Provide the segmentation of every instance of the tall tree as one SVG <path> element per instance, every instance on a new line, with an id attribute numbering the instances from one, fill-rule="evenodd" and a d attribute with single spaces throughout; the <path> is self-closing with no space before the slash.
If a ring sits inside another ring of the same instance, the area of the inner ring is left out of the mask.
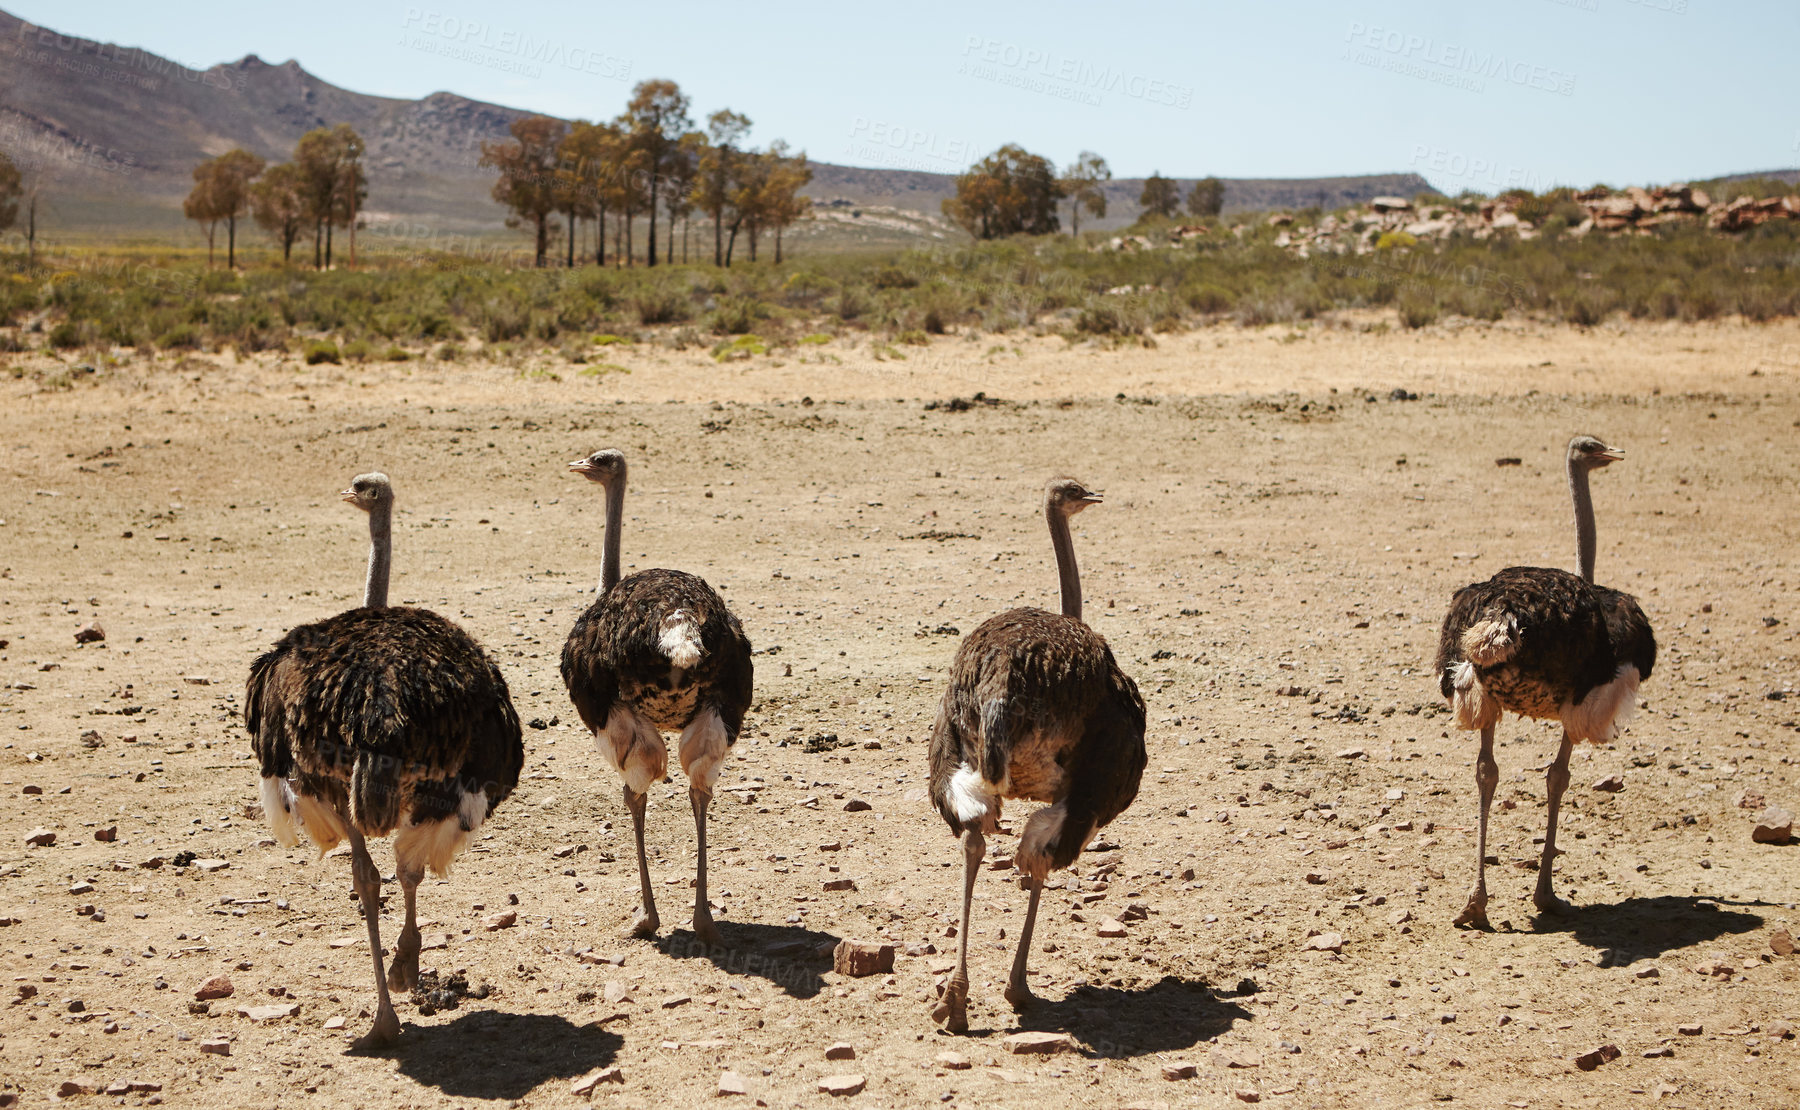
<path id="1" fill-rule="evenodd" d="M 595 264 L 605 266 L 605 235 L 607 211 L 612 195 L 608 179 L 615 172 L 621 137 L 615 124 L 574 121 L 559 148 L 559 162 L 566 176 L 565 187 L 576 191 L 581 195 L 580 216 L 595 221 Z"/>
<path id="2" fill-rule="evenodd" d="M 281 243 L 284 263 L 291 261 L 291 248 L 308 220 L 308 208 L 304 195 L 304 175 L 295 163 L 282 163 L 268 169 L 250 188 L 250 208 L 256 223 Z"/>
<path id="3" fill-rule="evenodd" d="M 308 217 L 314 228 L 315 268 L 328 268 L 331 264 L 333 228 L 340 225 L 352 228 L 352 253 L 354 262 L 354 225 L 367 191 L 367 181 L 360 164 L 365 147 L 360 136 L 346 123 L 330 128 L 320 128 L 307 132 L 297 143 L 292 162 L 299 167 Z"/>
<path id="4" fill-rule="evenodd" d="M 631 135 L 633 142 L 644 154 L 644 171 L 648 175 L 647 208 L 649 219 L 648 246 L 648 264 L 653 267 L 657 262 L 656 218 L 660 191 L 664 186 L 663 179 L 678 148 L 679 140 L 692 126 L 689 116 L 690 100 L 673 80 L 651 79 L 638 84 L 621 120 Z"/>
<path id="5" fill-rule="evenodd" d="M 216 231 L 219 223 L 226 215 L 219 194 L 219 184 L 211 162 L 204 162 L 194 168 L 192 174 L 195 184 L 183 202 L 184 217 L 200 224 L 208 241 L 208 269 L 213 266 Z"/>
<path id="6" fill-rule="evenodd" d="M 809 211 L 811 199 L 798 193 L 813 177 L 805 152 L 787 155 L 785 142 L 778 140 L 771 144 L 769 155 L 774 161 L 763 205 L 768 223 L 775 235 L 776 263 L 782 262 L 782 236 L 785 229 Z"/>
<path id="7" fill-rule="evenodd" d="M 211 177 L 215 204 L 227 225 L 228 235 L 228 268 L 235 269 L 235 230 L 238 219 L 247 213 L 250 206 L 252 182 L 262 173 L 266 165 L 265 160 L 243 148 L 236 148 L 202 165 Z"/>
<path id="8" fill-rule="evenodd" d="M 1159 172 L 1154 172 L 1145 182 L 1140 195 L 1139 202 L 1147 214 L 1153 214 L 1166 218 L 1172 218 L 1178 210 L 1180 202 L 1179 189 L 1175 182 L 1161 176 Z"/>
<path id="9" fill-rule="evenodd" d="M 493 198 L 513 211 L 506 223 L 510 228 L 531 224 L 535 229 L 535 266 L 545 267 L 548 248 L 548 218 L 558 210 L 561 199 L 558 149 L 567 132 L 567 126 L 562 121 L 539 115 L 515 120 L 510 126 L 513 142 L 482 143 L 481 167 L 498 169 L 499 176 L 492 189 Z"/>
<path id="10" fill-rule="evenodd" d="M 564 215 L 567 231 L 566 267 L 574 268 L 579 222 L 583 218 L 592 218 L 596 215 L 595 191 L 586 177 L 585 154 L 582 143 L 576 140 L 577 130 L 592 128 L 586 121 L 575 121 L 556 147 L 557 209 Z"/>
<path id="11" fill-rule="evenodd" d="M 674 263 L 675 227 L 678 220 L 685 220 L 692 212 L 694 205 L 692 193 L 698 168 L 699 152 L 705 141 L 703 134 L 691 130 L 681 135 L 669 153 L 666 163 L 662 193 L 662 201 L 667 219 L 668 239 L 664 252 L 665 262 Z M 685 233 L 683 239 L 683 262 L 687 261 Z"/>
<path id="12" fill-rule="evenodd" d="M 943 212 L 977 238 L 994 238 L 1014 234 L 1050 234 L 1058 230 L 1057 205 L 1063 190 L 1051 162 L 1012 143 L 1001 147 L 956 179 L 957 194 L 942 203 Z"/>
<path id="13" fill-rule="evenodd" d="M 1196 182 L 1188 194 L 1186 202 L 1189 213 L 1201 219 L 1213 219 L 1218 217 L 1222 209 L 1225 189 L 1223 183 L 1215 177 L 1209 176 Z"/>
<path id="14" fill-rule="evenodd" d="M 1072 199 L 1071 222 L 1071 235 L 1079 235 L 1079 215 L 1084 206 L 1095 218 L 1104 218 L 1107 210 L 1107 202 L 1102 183 L 1111 179 L 1110 168 L 1104 158 L 1091 151 L 1082 151 L 1076 161 L 1065 169 L 1061 182 L 1064 194 Z"/>
<path id="15" fill-rule="evenodd" d="M 723 227 L 725 213 L 731 203 L 739 153 L 737 145 L 753 126 L 748 118 L 732 111 L 721 109 L 708 117 L 705 147 L 701 150 L 697 177 L 693 190 L 695 205 L 712 218 L 714 226 L 714 266 L 725 266 Z"/>

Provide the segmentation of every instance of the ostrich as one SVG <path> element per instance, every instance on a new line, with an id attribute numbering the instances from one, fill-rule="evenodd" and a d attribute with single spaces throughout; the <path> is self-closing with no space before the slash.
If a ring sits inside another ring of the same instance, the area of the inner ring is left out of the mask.
<path id="1" fill-rule="evenodd" d="M 633 820 L 643 909 L 626 936 L 652 937 L 660 926 L 645 851 L 647 788 L 667 775 L 668 752 L 661 733 L 679 731 L 678 758 L 689 783 L 689 796 L 697 831 L 697 875 L 692 931 L 706 944 L 719 942 L 707 895 L 706 817 L 724 759 L 735 741 L 752 698 L 753 667 L 750 642 L 723 599 L 700 577 L 677 570 L 651 569 L 620 578 L 620 551 L 627 466 L 623 453 L 608 448 L 569 464 L 569 469 L 601 485 L 607 497 L 601 583 L 595 600 L 574 624 L 563 651 L 560 671 L 575 707 L 602 754 L 624 779 L 623 798 Z"/>
<path id="2" fill-rule="evenodd" d="M 324 855 L 345 839 L 350 843 L 353 881 L 366 921 L 380 1002 L 373 1026 L 356 1046 L 373 1049 L 393 1044 L 401 1030 L 388 992 L 416 986 L 421 936 L 416 922 L 416 890 L 427 866 L 442 876 L 476 830 L 516 785 L 523 762 L 522 732 L 504 677 L 473 638 L 452 622 L 428 610 L 387 605 L 393 492 L 385 474 L 358 475 L 341 497 L 369 515 L 371 543 L 363 606 L 292 630 L 252 665 L 246 693 L 246 721 L 261 768 L 263 808 L 278 840 L 292 848 L 303 832 Z M 393 834 L 397 877 L 405 896 L 405 923 L 385 977 L 379 925 L 379 873 L 366 847 L 366 838 Z"/>
<path id="3" fill-rule="evenodd" d="M 1559 569 L 1512 567 L 1455 592 L 1441 631 L 1436 667 L 1443 696 L 1453 705 L 1459 728 L 1480 731 L 1481 743 L 1475 771 L 1480 800 L 1476 882 L 1471 898 L 1454 923 L 1488 929 L 1485 871 L 1488 816 L 1499 773 L 1493 753 L 1494 729 L 1503 711 L 1563 723 L 1559 752 L 1547 771 L 1547 827 L 1533 902 L 1546 914 L 1568 909 L 1553 893 L 1552 867 L 1556 854 L 1556 826 L 1573 746 L 1579 741 L 1607 742 L 1635 710 L 1637 685 L 1651 674 L 1657 650 L 1650 623 L 1633 597 L 1593 583 L 1596 540 L 1588 474 L 1624 456 L 1592 436 L 1578 435 L 1569 442 L 1566 462 L 1575 515 L 1580 576 Z"/>
<path id="4" fill-rule="evenodd" d="M 1059 568 L 1062 613 L 1032 608 L 1013 609 L 987 619 L 960 644 L 930 742 L 930 793 L 934 806 L 963 842 L 965 868 L 957 966 L 932 1015 L 951 1032 L 966 1032 L 969 932 L 972 891 L 985 848 L 984 834 L 995 829 L 1004 797 L 1051 803 L 1032 814 L 1023 827 L 1015 859 L 1030 900 L 1004 997 L 1019 1011 L 1033 999 L 1026 979 L 1026 964 L 1043 882 L 1051 870 L 1070 867 L 1092 836 L 1133 802 L 1146 761 L 1144 705 L 1133 680 L 1120 670 L 1105 639 L 1082 621 L 1081 587 L 1069 530 L 1069 518 L 1102 498 L 1073 479 L 1059 478 L 1047 484 L 1044 508 Z"/>

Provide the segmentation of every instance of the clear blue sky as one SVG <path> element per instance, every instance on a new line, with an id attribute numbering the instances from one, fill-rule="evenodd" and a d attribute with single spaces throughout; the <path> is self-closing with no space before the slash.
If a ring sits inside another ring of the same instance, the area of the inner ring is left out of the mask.
<path id="1" fill-rule="evenodd" d="M 328 0 L 274 7 L 233 0 L 77 0 L 0 0 L 16 16 L 71 34 L 145 48 L 199 68 L 253 53 L 272 63 L 294 58 L 319 77 L 354 90 L 409 98 L 441 90 L 553 114 L 597 118 L 617 114 L 636 79 L 671 76 L 692 96 L 697 116 L 726 105 L 753 118 L 757 142 L 783 137 L 818 160 L 952 172 L 1008 140 L 1064 163 L 1086 148 L 1106 156 L 1116 175 L 1283 177 L 1415 170 L 1443 189 L 1662 182 L 1800 164 L 1800 97 L 1792 86 L 1800 22 L 1797 0 L 1528 0 L 1460 5 L 1422 0 L 1012 4 L 917 2 L 887 5 L 766 3 L 599 4 L 580 0 Z"/>

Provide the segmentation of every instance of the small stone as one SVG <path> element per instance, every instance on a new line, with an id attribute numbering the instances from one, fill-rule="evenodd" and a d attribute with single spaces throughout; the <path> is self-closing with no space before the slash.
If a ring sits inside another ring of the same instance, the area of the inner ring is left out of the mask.
<path id="1" fill-rule="evenodd" d="M 576 853 L 576 846 L 572 845 L 564 845 L 553 850 L 552 853 L 553 858 L 561 859 L 570 857 Z"/>
<path id="2" fill-rule="evenodd" d="M 854 941 L 846 939 L 839 942 L 833 951 L 833 965 L 836 973 L 858 978 L 893 971 L 895 946 Z"/>
<path id="3" fill-rule="evenodd" d="M 1736 804 L 1738 808 L 1759 810 L 1765 807 L 1766 803 L 1765 797 L 1761 792 L 1750 789 L 1744 789 L 1736 797 Z"/>
<path id="4" fill-rule="evenodd" d="M 609 1005 L 617 1005 L 626 1001 L 629 997 L 629 992 L 625 984 L 617 980 L 608 980 L 603 989 L 603 996 Z"/>
<path id="5" fill-rule="evenodd" d="M 1752 841 L 1759 843 L 1784 844 L 1791 840 L 1794 820 L 1793 814 L 1779 806 L 1771 806 L 1762 811 L 1752 831 Z"/>
<path id="6" fill-rule="evenodd" d="M 1678 1034 L 1685 1036 L 1700 1036 L 1704 1031 L 1704 1026 L 1700 1023 L 1689 1023 L 1676 1026 Z"/>
<path id="7" fill-rule="evenodd" d="M 1635 971 L 1635 976 L 1640 979 L 1659 978 L 1661 975 L 1660 967 L 1653 965 Z"/>
<path id="8" fill-rule="evenodd" d="M 299 1015 L 301 1006 L 297 1003 L 289 1004 L 239 1007 L 237 1011 L 238 1015 L 258 1023 Z"/>
<path id="9" fill-rule="evenodd" d="M 961 1054 L 953 1051 L 945 1051 L 937 1054 L 934 1059 L 938 1065 L 949 1070 L 967 1070 L 972 1066 L 970 1061 Z"/>
<path id="10" fill-rule="evenodd" d="M 588 1095 L 601 1083 L 623 1084 L 624 1080 L 621 1069 L 615 1066 L 593 1070 L 574 1081 L 571 1086 L 571 1093 L 578 1095 Z"/>
<path id="11" fill-rule="evenodd" d="M 823 1077 L 819 1080 L 817 1089 L 821 1092 L 834 1096 L 851 1096 L 861 1093 L 866 1087 L 866 1077 L 861 1074 L 844 1074 Z"/>
<path id="12" fill-rule="evenodd" d="M 58 1097 L 65 1098 L 81 1095 L 89 1095 L 95 1093 L 95 1086 L 85 1081 L 69 1079 L 62 1081 L 57 1090 Z"/>
<path id="13" fill-rule="evenodd" d="M 1262 1060 L 1260 1054 L 1246 1048 L 1214 1048 L 1209 1055 L 1210 1062 L 1215 1067 L 1230 1069 L 1243 1069 L 1260 1067 Z"/>
<path id="14" fill-rule="evenodd" d="M 195 999 L 203 1001 L 219 999 L 230 997 L 234 992 L 234 988 L 229 978 L 223 975 L 219 975 L 208 978 L 197 987 L 194 993 Z"/>
<path id="15" fill-rule="evenodd" d="M 1672 1046 L 1665 1044 L 1652 1049 L 1646 1050 L 1643 1054 L 1644 1058 L 1664 1058 L 1673 1057 L 1675 1053 Z"/>
<path id="16" fill-rule="evenodd" d="M 95 888 L 93 884 L 85 881 L 72 884 L 68 892 L 72 895 L 78 895 L 92 892 Z"/>
<path id="17" fill-rule="evenodd" d="M 1362 758 L 1365 753 L 1364 749 L 1359 747 L 1354 747 L 1341 750 L 1335 753 L 1337 758 L 1354 760 Z"/>
<path id="18" fill-rule="evenodd" d="M 97 829 L 94 834 L 95 841 L 105 843 L 110 843 L 116 841 L 117 837 L 117 825 L 112 825 L 103 828 Z"/>
<path id="19" fill-rule="evenodd" d="M 1248 1103 L 1256 1103 L 1260 1101 L 1260 1094 L 1256 1090 L 1247 1088 L 1242 1088 L 1234 1091 L 1234 1097 L 1240 1101 Z"/>
<path id="20" fill-rule="evenodd" d="M 687 1004 L 691 1002 L 691 996 L 683 995 L 675 995 L 664 998 L 660 1004 L 661 1008 L 666 1009 L 672 1009 Z"/>
<path id="21" fill-rule="evenodd" d="M 1128 936 L 1129 932 L 1125 924 L 1115 918 L 1107 918 L 1100 923 L 1097 932 L 1099 937 L 1106 938 L 1123 938 Z"/>
<path id="22" fill-rule="evenodd" d="M 82 644 L 103 641 L 106 636 L 104 629 L 97 621 L 92 621 L 78 628 L 74 635 L 75 640 L 78 644 Z"/>
<path id="23" fill-rule="evenodd" d="M 1305 950 L 1337 952 L 1341 952 L 1345 940 L 1339 932 L 1326 932 L 1309 938 L 1303 946 Z"/>
<path id="24" fill-rule="evenodd" d="M 749 1095 L 749 1090 L 747 1082 L 743 1076 L 733 1071 L 727 1070 L 720 1074 L 718 1085 L 717 1095 L 721 1097 L 730 1096 Z"/>
<path id="25" fill-rule="evenodd" d="M 852 891 L 857 889 L 854 880 L 849 878 L 837 878 L 824 881 L 821 886 L 823 890 L 829 892 Z"/>
<path id="26" fill-rule="evenodd" d="M 1008 1053 L 1019 1055 L 1046 1055 L 1064 1052 L 1075 1052 L 1079 1050 L 1079 1044 L 1071 1034 L 1042 1031 L 1029 1031 L 1008 1035 L 1001 1044 Z"/>
<path id="27" fill-rule="evenodd" d="M 512 927 L 516 924 L 518 916 L 514 911 L 493 913 L 483 919 L 483 928 L 488 931 L 496 931 Z"/>
<path id="28" fill-rule="evenodd" d="M 1624 790 L 1625 784 L 1621 775 L 1615 773 L 1602 778 L 1592 784 L 1592 789 L 1598 792 L 1616 793 Z"/>
<path id="29" fill-rule="evenodd" d="M 231 1055 L 231 1043 L 229 1039 L 224 1037 L 215 1037 L 199 1041 L 199 1049 L 203 1053 L 227 1056 Z"/>
<path id="30" fill-rule="evenodd" d="M 825 1060 L 849 1060 L 857 1058 L 854 1046 L 847 1042 L 840 1041 L 829 1045 L 825 1050 Z"/>
<path id="31" fill-rule="evenodd" d="M 1444 1012 L 1439 1015 L 1439 1020 L 1441 1024 L 1451 1024 L 1456 1022 L 1458 1017 L 1457 1012 Z"/>
<path id="32" fill-rule="evenodd" d="M 1780 1040 L 1793 1038 L 1794 1034 L 1793 1028 L 1787 1021 L 1776 1021 L 1771 1023 L 1766 1027 L 1765 1032 L 1769 1038 Z"/>
<path id="33" fill-rule="evenodd" d="M 1575 1065 L 1582 1070 L 1589 1071 L 1594 1070 L 1602 1064 L 1618 1058 L 1621 1054 L 1619 1049 L 1615 1045 L 1605 1044 L 1585 1053 L 1579 1055 L 1574 1058 Z"/>
<path id="34" fill-rule="evenodd" d="M 344 1016 L 340 1015 L 335 1015 L 325 1020 L 322 1027 L 326 1030 L 339 1030 L 344 1028 L 346 1024 L 346 1020 Z"/>
<path id="35" fill-rule="evenodd" d="M 1195 1077 L 1198 1072 L 1197 1065 L 1190 1063 L 1174 1063 L 1161 1066 L 1161 1075 L 1165 1080 L 1174 1081 L 1190 1079 Z"/>
<path id="36" fill-rule="evenodd" d="M 872 810 L 872 805 L 865 800 L 858 798 L 853 798 L 845 802 L 844 809 L 845 812 L 862 812 Z"/>
<path id="37" fill-rule="evenodd" d="M 1783 956 L 1791 956 L 1795 954 L 1796 948 L 1794 938 L 1788 929 L 1779 927 L 1770 931 L 1769 940 L 1770 948 L 1775 954 Z"/>
<path id="38" fill-rule="evenodd" d="M 1309 872 L 1305 874 L 1304 879 L 1307 883 L 1315 885 L 1322 885 L 1328 882 L 1330 876 L 1330 872 Z"/>
<path id="39" fill-rule="evenodd" d="M 225 869 L 230 866 L 228 861 L 221 859 L 210 859 L 196 859 L 192 861 L 194 866 L 204 872 L 210 873 Z"/>
<path id="40" fill-rule="evenodd" d="M 49 847 L 54 845 L 57 837 L 57 833 L 47 828 L 40 827 L 30 830 L 25 839 L 25 843 L 29 846 L 36 846 Z"/>

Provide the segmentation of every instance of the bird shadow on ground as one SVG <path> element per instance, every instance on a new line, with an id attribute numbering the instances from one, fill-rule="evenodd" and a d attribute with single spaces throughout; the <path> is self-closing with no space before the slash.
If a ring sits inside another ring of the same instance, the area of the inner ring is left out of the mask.
<path id="1" fill-rule="evenodd" d="M 1227 998 L 1221 997 L 1204 983 L 1166 975 L 1146 988 L 1126 989 L 1089 985 L 1079 986 L 1062 1000 L 1036 1000 L 1020 1018 L 1021 1029 L 1072 1033 L 1084 1043 L 1092 1056 L 1116 1059 L 1183 1050 L 1227 1032 L 1236 1021 L 1252 1019 L 1251 1012 Z"/>
<path id="2" fill-rule="evenodd" d="M 1540 916 L 1536 921 L 1538 932 L 1569 932 L 1577 942 L 1593 948 L 1611 948 L 1615 953 L 1610 963 L 1621 965 L 1711 941 L 1725 935 L 1747 933 L 1765 925 L 1762 915 L 1723 908 L 1723 900 L 1699 896 L 1664 896 L 1628 898 L 1618 903 L 1581 906 L 1556 916 Z"/>
<path id="3" fill-rule="evenodd" d="M 547 1080 L 575 1077 L 613 1062 L 624 1038 L 595 1024 L 577 1025 L 558 1015 L 470 1011 L 443 1025 L 407 1027 L 403 1036 L 397 1070 L 415 1081 L 456 1098 L 517 1100 Z"/>
<path id="4" fill-rule="evenodd" d="M 713 946 L 700 940 L 689 930 L 676 930 L 658 942 L 658 948 L 673 959 L 705 958 L 724 971 L 761 977 L 796 998 L 814 998 L 824 987 L 823 973 L 831 967 L 831 952 L 841 939 L 835 935 L 794 926 L 783 926 L 738 922 L 718 922 L 722 943 Z"/>

